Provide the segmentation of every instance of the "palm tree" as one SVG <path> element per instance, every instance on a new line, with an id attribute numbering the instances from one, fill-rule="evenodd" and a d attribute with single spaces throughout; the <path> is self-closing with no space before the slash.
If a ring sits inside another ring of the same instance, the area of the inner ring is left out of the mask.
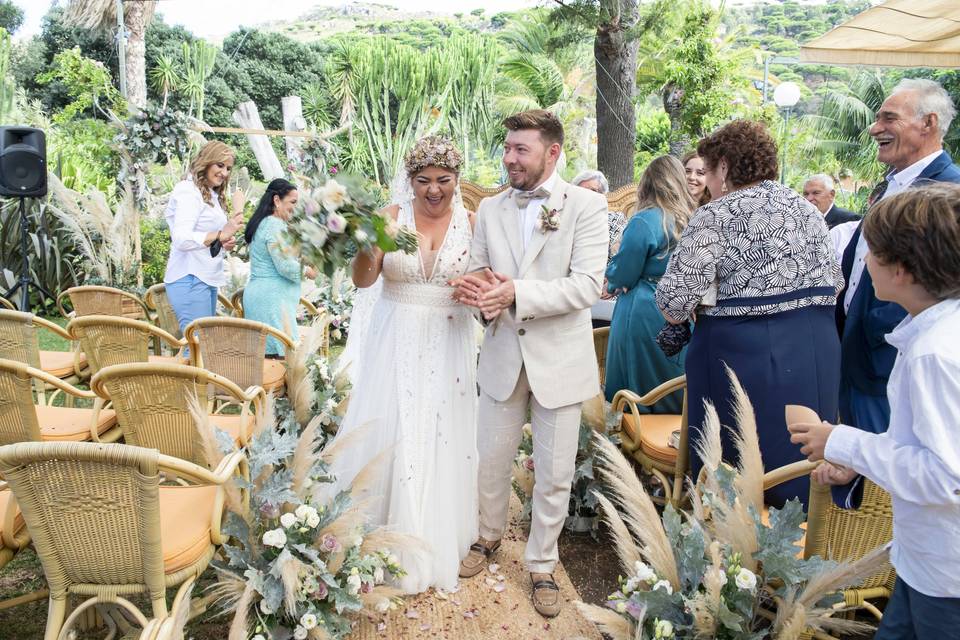
<path id="1" fill-rule="evenodd" d="M 181 79 L 180 72 L 176 62 L 173 58 L 165 54 L 161 54 L 156 59 L 155 66 L 150 73 L 150 77 L 153 85 L 156 90 L 162 92 L 163 98 L 162 109 L 166 109 L 168 100 L 168 96 L 170 92 L 177 90 Z"/>
<path id="2" fill-rule="evenodd" d="M 128 103 L 134 107 L 146 106 L 147 97 L 145 51 L 145 36 L 147 27 L 152 19 L 157 4 L 156 0 L 140 0 L 122 3 L 117 0 L 70 0 L 65 17 L 68 24 L 92 30 L 113 31 L 117 25 L 117 5 L 122 5 L 124 26 L 128 36 L 126 45 L 125 76 Z"/>

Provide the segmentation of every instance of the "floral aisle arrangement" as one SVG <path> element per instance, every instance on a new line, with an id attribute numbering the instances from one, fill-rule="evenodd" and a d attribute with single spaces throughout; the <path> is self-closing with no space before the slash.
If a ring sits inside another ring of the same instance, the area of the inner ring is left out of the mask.
<path id="1" fill-rule="evenodd" d="M 328 317 L 321 316 L 311 325 L 302 329 L 299 343 L 287 353 L 287 398 L 278 400 L 284 412 L 288 411 L 300 426 L 304 427 L 314 418 L 318 419 L 325 432 L 336 433 L 347 408 L 350 386 L 349 377 L 336 360 L 324 348 L 324 335 L 330 321 Z"/>
<path id="2" fill-rule="evenodd" d="M 840 564 L 814 556 L 806 560 L 798 556 L 804 516 L 800 501 L 792 500 L 781 509 L 769 509 L 769 525 L 762 523 L 763 495 L 763 468 L 752 407 L 734 375 L 730 374 L 737 398 L 739 467 L 733 468 L 721 462 L 720 422 L 715 410 L 709 406 L 702 440 L 696 445 L 706 471 L 691 491 L 691 511 L 680 513 L 668 505 L 660 516 L 628 461 L 610 441 L 595 436 L 600 473 L 611 498 L 598 494 L 626 577 L 619 578 L 619 589 L 609 596 L 606 607 L 576 603 L 583 614 L 614 640 L 715 638 L 725 640 L 797 640 L 809 627 L 819 631 L 861 632 L 870 628 L 862 622 L 830 617 L 844 598 L 837 591 L 858 583 L 886 567 L 886 549 L 880 548 L 852 563 Z"/>
<path id="3" fill-rule="evenodd" d="M 357 180 L 338 175 L 337 179 L 327 178 L 323 185 L 308 178 L 302 178 L 298 208 L 288 230 L 292 248 L 300 254 L 305 263 L 314 265 L 320 272 L 332 277 L 335 271 L 346 267 L 357 251 L 368 251 L 376 247 L 386 252 L 397 251 L 412 253 L 417 247 L 417 236 L 388 216 L 381 215 L 377 210 L 373 196 L 365 191 Z"/>
<path id="4" fill-rule="evenodd" d="M 571 531 L 580 532 L 589 531 L 594 538 L 598 536 L 599 528 L 596 494 L 602 487 L 595 473 L 595 457 L 597 450 L 593 434 L 600 434 L 619 447 L 619 438 L 614 430 L 619 422 L 619 417 L 611 411 L 610 403 L 585 403 L 581 420 L 575 470 L 570 496 L 568 515 L 564 527 Z M 532 455 L 533 445 L 531 424 L 523 426 L 523 434 L 513 468 L 513 488 L 522 505 L 522 518 L 530 518 L 535 471 Z"/>
<path id="5" fill-rule="evenodd" d="M 340 268 L 331 276 L 320 274 L 315 281 L 305 281 L 302 296 L 327 313 L 329 323 L 329 331 L 331 340 L 339 343 L 345 341 L 348 335 L 353 304 L 356 289 L 346 270 Z"/>

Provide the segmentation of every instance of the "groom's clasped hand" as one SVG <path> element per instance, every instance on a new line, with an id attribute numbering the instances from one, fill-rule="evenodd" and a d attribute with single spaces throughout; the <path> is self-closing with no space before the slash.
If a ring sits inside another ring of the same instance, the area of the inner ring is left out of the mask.
<path id="1" fill-rule="evenodd" d="M 501 273 L 495 272 L 488 268 L 481 271 L 466 274 L 458 278 L 451 280 L 448 284 L 454 287 L 453 298 L 463 304 L 475 307 L 479 309 L 485 320 L 490 321 L 497 317 L 505 309 L 514 304 L 515 298 L 515 291 L 513 279 Z"/>

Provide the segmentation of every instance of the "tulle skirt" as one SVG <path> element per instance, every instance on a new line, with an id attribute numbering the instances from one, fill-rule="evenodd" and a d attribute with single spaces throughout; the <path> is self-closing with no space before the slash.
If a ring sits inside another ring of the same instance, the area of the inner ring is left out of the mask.
<path id="1" fill-rule="evenodd" d="M 422 549 L 398 554 L 407 575 L 398 585 L 407 593 L 418 593 L 432 586 L 449 591 L 457 585 L 459 561 L 465 556 L 478 533 L 476 415 L 477 398 L 476 377 L 477 339 L 476 322 L 467 308 L 449 303 L 449 288 L 432 285 L 388 284 L 373 306 L 361 348 L 353 351 L 356 366 L 349 406 L 336 438 L 355 438 L 333 464 L 337 487 L 346 487 L 361 471 L 372 474 L 369 511 L 371 523 L 422 538 Z"/>

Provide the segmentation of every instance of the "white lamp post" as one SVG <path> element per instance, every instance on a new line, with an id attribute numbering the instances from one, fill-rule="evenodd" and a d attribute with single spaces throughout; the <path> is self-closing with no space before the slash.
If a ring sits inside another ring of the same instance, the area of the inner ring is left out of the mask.
<path id="1" fill-rule="evenodd" d="M 790 82 L 784 82 L 776 87 L 773 97 L 776 105 L 780 108 L 786 108 L 786 113 L 784 125 L 783 145 L 783 159 L 781 165 L 781 173 L 780 180 L 782 184 L 785 180 L 786 164 L 787 155 L 786 151 L 787 145 L 786 137 L 789 131 L 788 127 L 792 109 L 800 99 L 801 93 L 800 87 L 796 83 Z"/>

